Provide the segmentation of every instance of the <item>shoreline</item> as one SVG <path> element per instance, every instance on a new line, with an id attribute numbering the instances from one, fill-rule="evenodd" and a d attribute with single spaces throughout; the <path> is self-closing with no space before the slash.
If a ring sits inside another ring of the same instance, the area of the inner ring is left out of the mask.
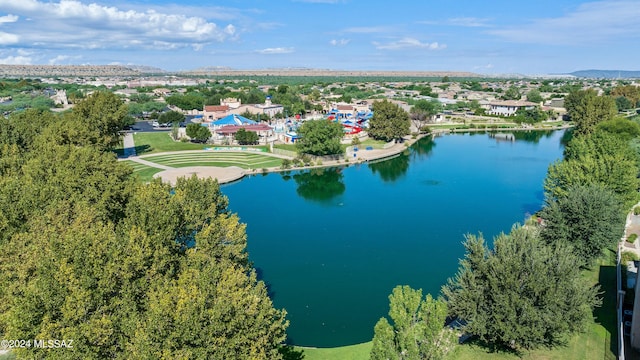
<path id="1" fill-rule="evenodd" d="M 428 133 L 422 133 L 415 136 L 404 136 L 404 143 L 396 143 L 387 148 L 370 150 L 348 151 L 344 154 L 342 159 L 322 161 L 321 165 L 302 166 L 285 169 L 278 167 L 259 169 L 242 169 L 235 166 L 228 167 L 200 166 L 168 169 L 159 165 L 153 166 L 164 170 L 155 174 L 154 178 L 160 177 L 164 180 L 174 184 L 177 177 L 195 175 L 199 177 L 216 179 L 220 185 L 239 181 L 248 175 L 257 175 L 262 174 L 336 167 L 347 167 L 351 165 L 380 161 L 397 156 L 409 148 L 416 142 L 425 137 L 429 136 L 433 138 L 452 133 L 477 132 L 529 131 L 550 131 L 561 130 L 573 127 L 573 125 L 563 124 L 564 125 L 548 128 L 524 128 L 520 127 L 493 129 L 480 128 L 458 129 L 435 129 Z M 144 158 L 148 156 L 176 153 L 201 153 L 209 150 L 186 150 L 128 157 L 118 160 L 129 160 L 152 166 Z M 292 160 L 294 157 L 270 153 L 260 153 L 266 156 Z M 228 150 L 232 152 L 244 152 L 237 150 Z"/>

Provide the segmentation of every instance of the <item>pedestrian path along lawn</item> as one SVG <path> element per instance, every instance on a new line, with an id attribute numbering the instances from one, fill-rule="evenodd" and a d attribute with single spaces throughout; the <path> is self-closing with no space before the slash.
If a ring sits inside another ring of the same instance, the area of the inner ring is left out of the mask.
<path id="1" fill-rule="evenodd" d="M 131 160 L 121 161 L 129 165 L 133 168 L 133 172 L 134 176 L 138 176 L 143 182 L 152 181 L 153 175 L 163 170 L 163 169 L 151 167 Z"/>
<path id="2" fill-rule="evenodd" d="M 211 166 L 225 167 L 232 166 L 237 166 L 244 169 L 256 169 L 274 167 L 279 167 L 282 163 L 282 159 L 256 153 L 238 152 L 223 152 L 209 151 L 211 152 L 191 153 L 182 153 L 150 156 L 144 157 L 144 160 L 171 167 Z"/>

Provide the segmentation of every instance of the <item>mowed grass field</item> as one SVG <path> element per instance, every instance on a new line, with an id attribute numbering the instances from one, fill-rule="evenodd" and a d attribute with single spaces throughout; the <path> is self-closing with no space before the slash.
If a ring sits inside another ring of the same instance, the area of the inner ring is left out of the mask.
<path id="1" fill-rule="evenodd" d="M 257 169 L 282 166 L 282 159 L 265 155 L 259 153 L 208 151 L 210 152 L 169 154 L 144 157 L 144 160 L 171 167 L 212 166 L 222 167 L 235 166 L 245 169 Z"/>
<path id="2" fill-rule="evenodd" d="M 221 145 L 198 144 L 187 142 L 174 141 L 170 136 L 169 132 L 142 132 L 134 134 L 134 140 L 136 151 L 138 155 L 159 153 L 164 152 L 190 150 L 201 150 L 214 146 L 218 147 Z M 262 148 L 266 149 L 266 146 L 249 146 L 253 148 Z"/>
<path id="3" fill-rule="evenodd" d="M 162 169 L 148 166 L 134 161 L 129 160 L 121 161 L 127 164 L 133 168 L 133 174 L 138 177 L 142 181 L 147 182 L 153 180 L 153 175 L 163 170 Z"/>

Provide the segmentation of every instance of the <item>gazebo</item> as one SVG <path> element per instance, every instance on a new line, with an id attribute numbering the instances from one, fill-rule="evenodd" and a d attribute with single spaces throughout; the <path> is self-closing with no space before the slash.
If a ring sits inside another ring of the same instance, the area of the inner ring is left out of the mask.
<path id="1" fill-rule="evenodd" d="M 252 131 L 257 133 L 265 138 L 265 144 L 267 138 L 272 134 L 273 128 L 266 124 L 262 123 L 258 124 L 238 125 L 226 125 L 214 130 L 218 134 L 224 136 L 233 137 L 239 129 L 243 128 L 247 131 Z"/>

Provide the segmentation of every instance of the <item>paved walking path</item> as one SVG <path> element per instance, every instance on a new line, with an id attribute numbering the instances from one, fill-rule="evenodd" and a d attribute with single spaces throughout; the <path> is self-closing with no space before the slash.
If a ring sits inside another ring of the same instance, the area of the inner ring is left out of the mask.
<path id="1" fill-rule="evenodd" d="M 174 169 L 175 168 L 169 166 L 163 165 L 145 160 L 137 156 L 133 156 L 126 159 L 129 160 L 152 167 L 153 167 L 166 170 Z"/>
<path id="2" fill-rule="evenodd" d="M 128 157 L 137 155 L 136 154 L 135 145 L 132 133 L 129 132 L 124 135 L 123 139 L 124 157 Z"/>

